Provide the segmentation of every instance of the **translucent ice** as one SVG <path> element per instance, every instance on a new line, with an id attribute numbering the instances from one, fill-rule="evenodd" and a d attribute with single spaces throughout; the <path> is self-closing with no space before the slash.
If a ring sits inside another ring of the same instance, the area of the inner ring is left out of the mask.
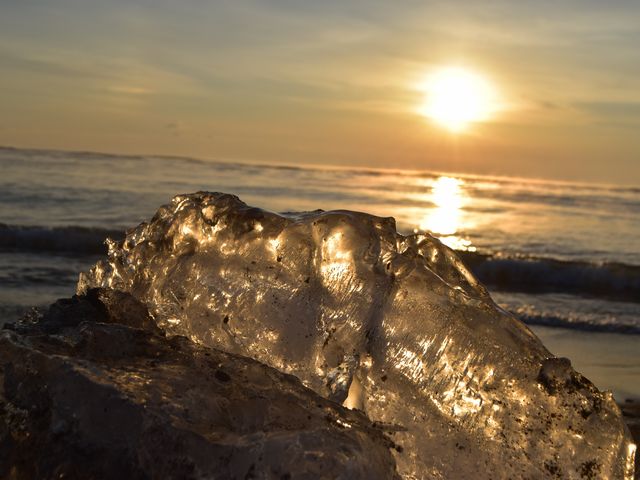
<path id="1" fill-rule="evenodd" d="M 152 220 L 130 231 L 122 243 L 109 243 L 109 258 L 80 277 L 79 291 L 97 285 L 127 291 L 147 304 L 159 325 L 171 333 L 185 335 L 198 342 L 248 356 L 300 378 L 306 385 L 327 398 L 361 409 L 373 420 L 386 426 L 403 451 L 395 453 L 399 472 L 405 478 L 632 478 L 634 446 L 611 395 L 601 392 L 572 368 L 568 360 L 554 358 L 524 325 L 498 307 L 452 251 L 428 235 L 403 236 L 396 232 L 394 220 L 348 211 L 338 211 L 280 215 L 248 206 L 232 195 L 204 192 L 178 196 L 159 210 Z"/>

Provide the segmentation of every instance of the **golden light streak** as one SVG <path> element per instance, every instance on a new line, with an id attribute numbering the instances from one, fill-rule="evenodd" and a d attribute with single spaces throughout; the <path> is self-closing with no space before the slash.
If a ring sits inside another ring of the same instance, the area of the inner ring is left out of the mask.
<path id="1" fill-rule="evenodd" d="M 434 204 L 434 208 L 429 210 L 420 221 L 418 230 L 427 230 L 440 239 L 443 243 L 451 248 L 458 250 L 475 251 L 475 248 L 470 241 L 456 234 L 461 230 L 465 223 L 463 216 L 463 208 L 468 200 L 462 188 L 464 182 L 458 178 L 446 176 L 441 176 L 436 179 L 432 186 L 431 194 L 426 198 Z"/>

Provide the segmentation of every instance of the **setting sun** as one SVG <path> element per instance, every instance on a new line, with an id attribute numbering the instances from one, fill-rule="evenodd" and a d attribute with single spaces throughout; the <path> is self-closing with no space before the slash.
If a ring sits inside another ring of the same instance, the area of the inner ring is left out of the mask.
<path id="1" fill-rule="evenodd" d="M 437 71 L 428 76 L 422 87 L 426 94 L 425 102 L 420 109 L 420 113 L 440 125 L 454 132 L 459 132 L 466 129 L 469 124 L 489 120 L 498 109 L 497 95 L 493 86 L 485 78 L 471 71 L 457 67 L 448 67 Z"/>

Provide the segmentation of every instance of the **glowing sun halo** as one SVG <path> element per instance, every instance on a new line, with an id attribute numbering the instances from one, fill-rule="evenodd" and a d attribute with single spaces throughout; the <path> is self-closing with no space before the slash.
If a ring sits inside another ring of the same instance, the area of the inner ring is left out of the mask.
<path id="1" fill-rule="evenodd" d="M 471 71 L 457 67 L 447 67 L 439 70 L 428 76 L 421 88 L 426 94 L 425 102 L 420 109 L 420 113 L 440 125 L 454 132 L 459 132 L 467 128 L 472 123 L 485 121 L 492 117 L 498 109 L 498 102 L 495 90 L 491 84 L 483 77 Z"/>

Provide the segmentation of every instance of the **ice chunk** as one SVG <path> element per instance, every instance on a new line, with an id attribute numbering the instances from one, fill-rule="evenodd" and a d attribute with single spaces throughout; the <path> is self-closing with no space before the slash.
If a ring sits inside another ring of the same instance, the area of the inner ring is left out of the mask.
<path id="1" fill-rule="evenodd" d="M 165 337 L 150 320 L 146 308 L 124 293 L 96 288 L 83 296 L 57 301 L 43 317 L 8 325 L 0 334 L 0 479 L 295 479 L 389 480 L 397 478 L 392 453 L 393 443 L 361 413 L 343 408 L 303 387 L 297 379 L 248 358 L 197 345 L 182 337 Z"/>
<path id="2" fill-rule="evenodd" d="M 634 446 L 611 394 L 602 393 L 572 368 L 567 360 L 555 359 L 523 324 L 498 307 L 452 251 L 427 234 L 404 236 L 397 233 L 394 220 L 350 211 L 317 212 L 280 215 L 248 206 L 232 195 L 202 192 L 178 196 L 158 211 L 152 220 L 130 231 L 123 242 L 109 244 L 109 257 L 80 278 L 79 290 L 101 285 L 126 291 L 147 304 L 158 324 L 172 333 L 185 335 L 203 344 L 246 355 L 300 378 L 306 385 L 327 398 L 359 407 L 373 420 L 386 425 L 403 451 L 395 455 L 400 474 L 405 478 L 538 478 L 556 475 L 565 478 L 632 478 Z"/>

